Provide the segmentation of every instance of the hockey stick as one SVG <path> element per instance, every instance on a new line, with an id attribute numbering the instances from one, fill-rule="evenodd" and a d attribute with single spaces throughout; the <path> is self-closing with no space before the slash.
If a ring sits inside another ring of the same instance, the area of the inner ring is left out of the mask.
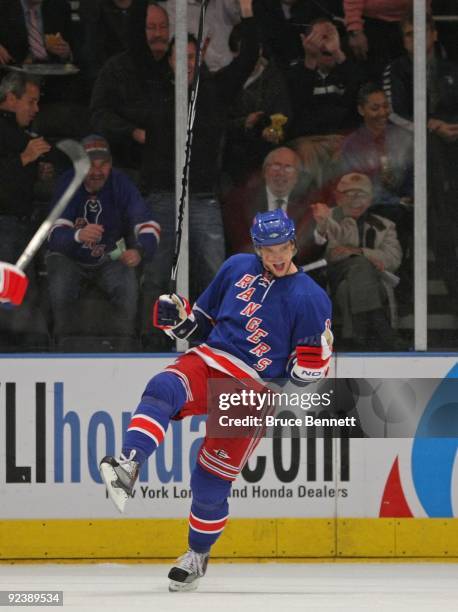
<path id="1" fill-rule="evenodd" d="M 188 109 L 187 134 L 185 148 L 185 158 L 182 175 L 181 188 L 178 216 L 176 227 L 175 248 L 173 256 L 170 282 L 169 293 L 174 293 L 176 289 L 176 280 L 181 244 L 185 202 L 189 178 L 189 170 L 191 158 L 191 150 L 193 135 L 193 128 L 195 119 L 197 98 L 199 88 L 201 68 L 203 61 L 202 44 L 205 19 L 206 12 L 209 0 L 203 0 L 201 6 L 198 35 L 197 40 L 197 52 L 195 72 L 191 89 L 190 98 Z"/>
<path id="2" fill-rule="evenodd" d="M 47 217 L 40 226 L 15 264 L 0 262 L 0 303 L 18 305 L 22 303 L 28 284 L 28 280 L 24 271 L 45 240 L 55 220 L 60 216 L 88 173 L 90 166 L 90 162 L 85 150 L 78 142 L 71 140 L 64 140 L 55 145 L 71 159 L 74 170 L 74 177 L 66 190 Z"/>

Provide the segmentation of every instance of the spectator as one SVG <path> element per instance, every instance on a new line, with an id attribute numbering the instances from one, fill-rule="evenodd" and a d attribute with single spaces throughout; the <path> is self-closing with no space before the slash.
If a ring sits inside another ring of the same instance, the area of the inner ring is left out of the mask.
<path id="1" fill-rule="evenodd" d="M 368 175 L 352 173 L 342 177 L 337 186 L 335 196 L 337 207 L 330 209 L 326 204 L 320 203 L 312 205 L 314 218 L 317 225 L 315 234 L 318 244 L 326 244 L 326 257 L 329 263 L 328 274 L 332 298 L 339 308 L 342 319 L 342 328 L 341 337 L 347 348 L 351 346 L 356 349 L 373 350 L 379 348 L 387 350 L 399 349 L 400 343 L 386 316 L 386 289 L 382 279 L 384 271 L 395 272 L 401 263 L 402 253 L 396 233 L 395 225 L 387 219 L 372 213 L 368 209 L 371 205 L 373 194 L 372 185 Z"/>
<path id="2" fill-rule="evenodd" d="M 378 85 L 368 83 L 361 88 L 358 97 L 358 110 L 365 124 L 347 137 L 342 145 L 342 174 L 350 172 L 360 172 L 368 175 L 373 183 L 374 195 L 374 202 L 379 205 L 395 205 L 411 203 L 413 194 L 413 146 L 412 135 L 402 129 L 388 123 L 390 112 L 390 106 L 385 93 Z"/>
<path id="3" fill-rule="evenodd" d="M 438 37 L 440 41 L 440 46 L 444 53 L 446 58 L 454 62 L 458 62 L 458 22 L 454 19 L 450 20 L 446 18 L 451 16 L 456 18 L 458 15 L 456 0 L 433 0 L 432 5 L 432 12 L 436 18 L 439 18 L 437 23 Z M 444 21 L 440 18 L 445 16 Z"/>
<path id="4" fill-rule="evenodd" d="M 399 23 L 408 10 L 412 8 L 413 4 L 412 0 L 343 0 L 345 22 L 350 46 L 356 59 L 364 62 L 367 72 L 367 77 L 374 80 L 379 79 L 386 65 L 391 61 L 403 54 L 403 47 L 399 29 Z"/>
<path id="5" fill-rule="evenodd" d="M 116 165 L 138 169 L 141 164 L 147 129 L 151 123 L 155 108 L 163 98 L 163 91 L 169 69 L 166 55 L 169 43 L 169 24 L 167 12 L 162 6 L 151 0 L 138 0 L 133 6 L 131 15 L 128 50 L 109 59 L 100 72 L 94 86 L 91 103 L 92 121 L 96 131 L 104 135 L 110 143 Z"/>
<path id="6" fill-rule="evenodd" d="M 297 241 L 300 263 L 304 263 L 316 258 L 316 253 L 321 249 L 316 249 L 313 242 L 313 234 L 311 212 L 307 205 L 306 192 L 306 183 L 300 158 L 293 150 L 287 147 L 281 147 L 270 152 L 264 160 L 262 177 L 253 178 L 243 186 L 239 186 L 230 192 L 225 200 L 224 211 L 225 230 L 231 254 L 243 252 L 253 252 L 250 234 L 251 223 L 256 213 L 281 208 L 287 212 L 288 216 L 294 220 L 297 227 Z"/>
<path id="7" fill-rule="evenodd" d="M 33 234 L 34 198 L 34 188 L 43 168 L 40 164 L 44 156 L 50 149 L 50 145 L 42 138 L 32 137 L 26 130 L 37 114 L 40 95 L 39 81 L 34 77 L 20 73 L 10 73 L 0 82 L 0 260 L 15 264 Z M 47 331 L 44 319 L 37 307 L 37 294 L 34 270 L 32 263 L 26 272 L 31 283 L 23 305 L 13 311 L 0 310 L 1 337 L 7 336 L 7 341 L 31 347 L 47 346 Z"/>
<path id="8" fill-rule="evenodd" d="M 93 59 L 101 66 L 111 57 L 127 50 L 129 36 L 130 20 L 133 9 L 134 0 L 99 0 L 96 5 L 95 29 L 93 33 L 93 44 L 95 55 Z"/>
<path id="9" fill-rule="evenodd" d="M 0 5 L 0 63 L 9 64 L 49 63 L 64 64 L 79 60 L 78 47 L 72 36 L 72 25 L 69 3 L 58 0 L 4 0 Z M 42 89 L 43 102 L 40 114 L 34 124 L 34 129 L 47 136 L 78 136 L 87 126 L 88 117 L 80 93 L 80 80 L 78 75 L 47 76 Z"/>
<path id="10" fill-rule="evenodd" d="M 233 59 L 228 42 L 232 28 L 241 21 L 240 8 L 238 0 L 212 0 L 208 5 L 206 13 L 204 36 L 206 41 L 205 50 L 205 61 L 208 68 L 211 72 L 215 72 L 227 66 Z M 200 3 L 193 0 L 187 0 L 188 6 L 188 30 L 197 37 L 200 17 Z M 169 15 L 171 32 L 175 33 L 176 0 L 167 0 L 165 7 Z"/>
<path id="11" fill-rule="evenodd" d="M 360 88 L 358 109 L 364 120 L 364 125 L 346 138 L 342 146 L 339 176 L 353 171 L 369 175 L 373 188 L 373 202 L 372 211 L 395 222 L 398 237 L 404 254 L 404 258 L 401 273 L 402 277 L 403 301 L 411 303 L 411 283 L 413 264 L 413 135 L 402 128 L 389 123 L 390 107 L 387 97 L 379 86 L 370 83 Z"/>
<path id="12" fill-rule="evenodd" d="M 333 19 L 337 16 L 342 15 L 342 0 L 321 0 L 317 2 L 306 0 L 263 0 L 254 6 L 261 23 L 262 42 L 267 51 L 271 53 L 280 66 L 286 69 L 292 62 L 303 56 L 303 50 L 300 38 L 300 32 L 308 32 L 309 26 L 314 20 L 324 17 Z"/>
<path id="13" fill-rule="evenodd" d="M 289 135 L 293 138 L 315 134 L 334 134 L 348 131 L 357 125 L 357 94 L 363 80 L 361 71 L 354 61 L 350 60 L 342 50 L 338 30 L 328 18 L 321 18 L 315 21 L 308 36 L 301 35 L 305 56 L 304 60 L 300 60 L 293 65 L 289 73 L 289 82 L 294 120 L 290 126 Z"/>
<path id="14" fill-rule="evenodd" d="M 0 6 L 0 63 L 7 64 L 12 62 L 19 63 L 42 62 L 66 62 L 72 58 L 72 45 L 70 10 L 67 3 L 56 0 L 3 0 Z M 49 36 L 59 34 L 60 36 Z"/>
<path id="15" fill-rule="evenodd" d="M 428 138 L 428 214 L 429 242 L 432 247 L 439 266 L 443 272 L 449 293 L 453 296 L 457 295 L 456 272 L 456 254 L 455 247 L 458 235 L 450 236 L 450 232 L 456 232 L 457 223 L 456 200 L 458 165 L 458 67 L 450 61 L 435 55 L 435 44 L 437 37 L 434 21 L 431 16 L 427 16 L 427 66 Z M 395 61 L 387 67 L 384 76 L 385 89 L 392 102 L 393 108 L 390 118 L 392 122 L 413 132 L 413 16 L 410 12 L 402 22 L 403 39 L 407 55 Z"/>
<path id="16" fill-rule="evenodd" d="M 151 260 L 159 243 L 160 226 L 150 219 L 150 213 L 135 185 L 124 175 L 113 167 L 108 141 L 97 135 L 90 135 L 83 140 L 83 145 L 91 160 L 91 166 L 82 186 L 78 190 L 61 217 L 55 223 L 49 232 L 47 262 L 50 298 L 54 319 L 54 333 L 58 340 L 77 331 L 77 301 L 81 294 L 83 282 L 95 284 L 105 293 L 116 310 L 116 315 L 113 320 L 113 335 L 128 337 L 134 337 L 138 297 L 138 283 L 135 269 L 143 259 Z M 62 195 L 72 178 L 70 171 L 62 176 L 55 195 L 56 200 Z"/>
<path id="17" fill-rule="evenodd" d="M 428 127 L 430 131 L 446 142 L 452 142 L 458 139 L 458 67 L 453 63 L 435 54 L 435 44 L 437 40 L 437 33 L 432 15 L 427 15 L 427 36 L 426 40 L 427 64 Z M 407 53 L 394 61 L 386 67 L 384 74 L 384 90 L 391 104 L 392 110 L 390 117 L 391 122 L 413 132 L 413 62 L 414 40 L 413 15 L 411 11 L 404 18 L 401 23 L 404 47 Z"/>
<path id="18" fill-rule="evenodd" d="M 272 122 L 271 115 L 282 115 L 285 121 L 291 117 L 291 110 L 288 92 L 282 75 L 274 62 L 266 58 L 262 49 L 255 67 L 236 99 L 229 112 L 229 119 L 225 155 L 223 167 L 235 182 L 242 182 L 256 169 L 260 167 L 265 156 L 284 139 L 284 127 L 280 133 L 271 128 Z M 236 58 L 240 51 L 241 24 L 234 26 L 229 42 L 231 50 Z"/>
<path id="19" fill-rule="evenodd" d="M 190 250 L 196 255 L 191 259 L 190 278 L 190 296 L 193 301 L 210 282 L 224 259 L 224 236 L 220 204 L 216 195 L 220 172 L 220 161 L 228 108 L 252 71 L 259 53 L 255 23 L 252 17 L 252 0 L 239 0 L 242 14 L 243 31 L 240 55 L 227 67 L 212 75 L 203 69 L 201 77 L 193 134 L 189 189 L 190 197 L 189 216 L 190 238 Z M 151 348 L 164 348 L 163 334 L 152 328 L 149 313 L 153 302 L 163 293 L 167 291 L 175 240 L 175 169 L 174 160 L 175 138 L 175 91 L 173 77 L 175 66 L 175 46 L 172 40 L 169 55 L 171 77 L 168 82 L 167 97 L 156 105 L 154 118 L 147 136 L 141 176 L 142 189 L 146 193 L 151 193 L 150 202 L 157 215 L 162 227 L 162 241 L 154 268 L 145 270 L 145 341 L 151 344 Z M 196 58 L 196 41 L 192 34 L 188 36 L 188 78 L 190 86 L 194 77 Z"/>

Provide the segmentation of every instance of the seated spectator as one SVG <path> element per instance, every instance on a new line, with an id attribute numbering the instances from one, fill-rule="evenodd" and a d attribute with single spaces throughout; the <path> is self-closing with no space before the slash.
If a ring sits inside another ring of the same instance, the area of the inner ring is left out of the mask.
<path id="1" fill-rule="evenodd" d="M 406 307 L 412 302 L 411 285 L 413 262 L 413 138 L 411 133 L 388 122 L 390 108 L 387 97 L 378 85 L 369 83 L 360 89 L 358 109 L 364 120 L 363 126 L 347 137 L 342 146 L 339 176 L 352 172 L 364 173 L 370 177 L 373 187 L 372 212 L 387 218 L 395 223 L 398 237 L 404 254 L 402 268 L 400 273 L 403 279 L 402 286 L 402 300 Z"/>
<path id="2" fill-rule="evenodd" d="M 315 134 L 331 134 L 348 132 L 357 125 L 357 93 L 363 81 L 361 69 L 342 51 L 338 30 L 328 18 L 321 18 L 314 22 L 308 35 L 300 34 L 306 58 L 296 62 L 291 68 L 289 74 L 289 85 L 294 119 L 288 130 L 289 136 L 293 138 Z"/>
<path id="3" fill-rule="evenodd" d="M 72 25 L 69 3 L 58 0 L 4 0 L 0 5 L 0 63 L 8 64 L 49 63 L 61 63 L 78 62 L 78 47 L 72 36 Z M 87 115 L 81 107 L 79 80 L 78 76 L 46 76 L 42 90 L 44 101 L 40 114 L 34 126 L 37 131 L 48 136 L 77 135 L 87 126 Z"/>
<path id="4" fill-rule="evenodd" d="M 453 63 L 435 54 L 435 44 L 437 37 L 434 21 L 428 14 L 427 19 L 427 101 L 428 123 L 428 214 L 429 240 L 451 295 L 457 295 L 456 272 L 456 254 L 455 247 L 458 236 L 450 236 L 450 231 L 456 231 L 457 221 L 456 193 L 458 186 L 458 78 L 458 67 Z M 410 12 L 402 21 L 403 43 L 408 54 L 390 64 L 385 71 L 384 76 L 385 91 L 392 103 L 391 122 L 413 132 L 413 59 L 414 43 L 413 16 Z"/>
<path id="5" fill-rule="evenodd" d="M 343 0 L 345 25 L 348 35 L 348 41 L 355 58 L 363 63 L 368 79 L 376 80 L 380 78 L 385 67 L 389 62 L 403 54 L 403 47 L 399 27 L 399 23 L 403 17 L 413 6 L 413 0 Z M 430 0 L 427 0 L 427 5 L 430 6 Z"/>
<path id="6" fill-rule="evenodd" d="M 0 6 L 0 43 L 2 48 L 0 53 L 1 63 L 62 62 L 70 61 L 72 57 L 70 8 L 67 3 L 56 0 L 3 0 Z"/>
<path id="7" fill-rule="evenodd" d="M 159 242 L 160 226 L 150 218 L 150 212 L 134 184 L 124 175 L 112 167 L 111 153 L 107 141 L 100 136 L 92 135 L 83 140 L 83 145 L 90 158 L 91 166 L 82 186 L 78 190 L 62 215 L 51 228 L 48 239 L 48 253 L 46 259 L 48 274 L 50 299 L 54 318 L 54 334 L 58 342 L 65 336 L 72 335 L 80 331 L 78 325 L 78 300 L 82 292 L 82 283 L 90 283 L 99 287 L 106 295 L 116 310 L 112 323 L 113 336 L 133 337 L 135 333 L 135 323 L 138 299 L 138 283 L 136 269 L 143 260 L 151 260 Z M 68 172 L 62 176 L 55 195 L 57 201 L 72 180 L 72 173 Z"/>
<path id="8" fill-rule="evenodd" d="M 288 216 L 294 220 L 297 228 L 297 241 L 300 263 L 305 263 L 317 258 L 317 253 L 321 251 L 313 242 L 313 224 L 310 210 L 307 205 L 306 176 L 304 180 L 302 163 L 299 157 L 291 148 L 281 147 L 270 152 L 264 160 L 262 177 L 254 177 L 243 186 L 238 186 L 228 193 L 224 203 L 224 221 L 229 250 L 231 254 L 242 252 L 253 252 L 250 231 L 252 220 L 257 213 L 281 208 L 287 212 Z"/>
<path id="9" fill-rule="evenodd" d="M 372 181 L 374 193 L 374 202 L 379 205 L 383 204 L 394 205 L 411 203 L 413 195 L 413 142 L 412 135 L 400 128 L 389 123 L 390 107 L 385 93 L 378 85 L 370 83 L 365 85 L 360 89 L 358 97 L 358 111 L 362 117 L 364 124 L 346 138 L 342 146 L 341 161 L 342 174 L 350 172 L 360 172 L 368 175 Z"/>
<path id="10" fill-rule="evenodd" d="M 91 115 L 92 123 L 96 131 L 106 137 L 110 144 L 116 165 L 139 170 L 142 160 L 147 128 L 152 122 L 155 107 L 163 98 L 163 91 L 169 69 L 166 55 L 169 43 L 169 23 L 167 11 L 162 6 L 151 0 L 138 0 L 133 6 L 131 15 L 128 50 L 109 59 L 100 71 L 94 86 L 91 103 Z"/>
<path id="11" fill-rule="evenodd" d="M 386 306 L 387 296 L 383 278 L 384 271 L 395 272 L 401 263 L 402 253 L 396 233 L 395 225 L 387 219 L 372 213 L 368 209 L 372 203 L 373 192 L 371 181 L 365 174 L 352 173 L 342 177 L 336 188 L 335 197 L 338 206 L 332 209 L 322 203 L 312 205 L 313 214 L 316 224 L 315 238 L 317 243 L 326 245 L 326 257 L 329 263 L 328 275 L 332 298 L 339 309 L 342 320 L 342 328 L 341 337 L 346 348 L 397 350 L 400 344 L 386 316 Z"/>
<path id="12" fill-rule="evenodd" d="M 16 72 L 6 75 L 0 83 L 0 260 L 11 263 L 16 263 L 33 234 L 34 226 L 33 218 L 35 213 L 34 189 L 42 172 L 44 155 L 49 152 L 50 146 L 43 138 L 32 137 L 27 129 L 37 115 L 40 96 L 40 85 L 36 77 Z M 27 347 L 46 347 L 48 342 L 47 326 L 38 307 L 38 299 L 33 261 L 26 270 L 30 283 L 24 302 L 20 307 L 10 311 L 0 308 L 0 345 L 5 341 L 23 349 Z"/>
<path id="13" fill-rule="evenodd" d="M 229 174 L 235 182 L 243 182 L 255 169 L 259 168 L 268 152 L 280 144 L 284 139 L 285 129 L 284 125 L 277 131 L 272 126 L 272 115 L 281 115 L 283 121 L 287 121 L 291 116 L 291 108 L 286 84 L 281 73 L 273 61 L 266 58 L 261 48 L 260 55 L 253 71 L 245 83 L 243 89 L 238 95 L 229 112 L 229 119 L 226 136 L 226 147 L 223 166 L 225 172 Z M 236 58 L 240 54 L 241 32 L 240 24 L 233 28 L 229 42 L 231 50 Z"/>

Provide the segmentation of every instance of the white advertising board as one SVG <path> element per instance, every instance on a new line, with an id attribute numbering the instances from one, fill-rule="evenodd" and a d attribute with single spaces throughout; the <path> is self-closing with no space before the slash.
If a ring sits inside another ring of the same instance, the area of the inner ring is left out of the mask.
<path id="1" fill-rule="evenodd" d="M 113 518 L 119 516 L 108 499 L 98 473 L 98 463 L 105 454 L 119 454 L 123 432 L 148 380 L 171 361 L 166 358 L 121 357 L 86 358 L 54 357 L 43 358 L 0 358 L 0 519 L 37 518 Z M 230 514 L 235 517 L 299 517 L 458 516 L 458 469 L 456 465 L 456 445 L 443 443 L 436 449 L 411 439 L 263 439 L 244 474 L 234 485 Z M 171 425 L 164 444 L 142 470 L 133 498 L 127 506 L 126 517 L 174 518 L 186 516 L 190 502 L 189 477 L 205 428 L 204 417 L 196 416 Z M 445 378 L 456 368 L 457 358 L 452 355 L 439 357 L 341 357 L 336 362 L 336 375 L 342 377 L 378 377 Z M 436 464 L 439 458 L 443 473 L 439 482 L 428 473 L 429 458 Z M 427 501 L 429 495 L 434 495 L 434 504 Z"/>

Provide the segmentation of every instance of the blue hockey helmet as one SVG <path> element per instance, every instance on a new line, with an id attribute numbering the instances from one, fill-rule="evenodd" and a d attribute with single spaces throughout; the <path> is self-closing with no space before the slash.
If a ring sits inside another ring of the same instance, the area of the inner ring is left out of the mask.
<path id="1" fill-rule="evenodd" d="M 295 226 L 293 222 L 281 208 L 276 210 L 259 213 L 255 216 L 251 230 L 251 237 L 255 248 L 259 248 L 265 246 L 271 246 L 295 240 Z"/>

